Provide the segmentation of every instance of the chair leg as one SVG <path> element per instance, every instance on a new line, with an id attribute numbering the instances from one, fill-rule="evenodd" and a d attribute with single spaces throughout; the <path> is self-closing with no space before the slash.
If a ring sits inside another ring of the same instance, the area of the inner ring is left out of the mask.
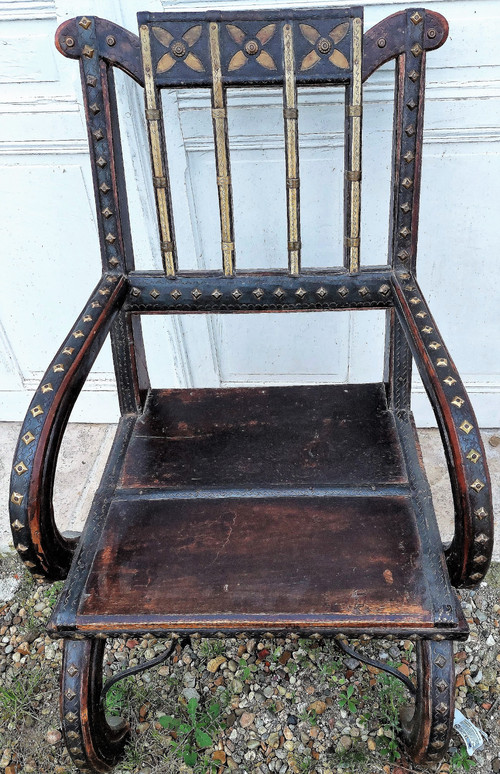
<path id="1" fill-rule="evenodd" d="M 106 719 L 101 697 L 102 685 L 102 673 L 105 639 L 89 639 L 73 641 L 65 640 L 64 646 L 61 682 L 60 704 L 62 724 L 66 745 L 75 764 L 82 772 L 108 772 L 121 757 L 129 735 L 129 725 L 123 721 L 116 728 L 111 728 Z"/>
<path id="2" fill-rule="evenodd" d="M 435 642 L 428 640 L 417 642 L 417 680 L 415 705 L 403 708 L 401 714 L 402 736 L 405 747 L 413 762 L 417 764 L 430 764 L 440 760 L 448 749 L 454 716 L 455 679 L 452 641 Z"/>

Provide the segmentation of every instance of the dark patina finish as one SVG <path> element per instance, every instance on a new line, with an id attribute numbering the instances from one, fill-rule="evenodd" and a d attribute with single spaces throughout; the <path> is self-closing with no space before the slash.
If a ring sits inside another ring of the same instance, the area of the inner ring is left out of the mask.
<path id="1" fill-rule="evenodd" d="M 485 576 L 491 556 L 493 536 L 490 486 L 482 442 L 470 401 L 415 279 L 426 52 L 443 45 L 448 33 L 446 19 L 434 12 L 414 8 L 394 14 L 364 33 L 361 7 L 314 10 L 139 14 L 139 36 L 98 17 L 79 17 L 62 23 L 55 40 L 61 53 L 80 62 L 102 256 L 102 277 L 41 381 L 27 413 L 14 458 L 10 499 L 11 524 L 16 548 L 34 576 L 67 581 L 49 626 L 53 636 L 65 638 L 61 706 L 66 745 L 81 771 L 106 772 L 120 759 L 129 728 L 108 726 L 102 706 L 102 663 L 106 638 L 131 633 L 246 636 L 248 632 L 295 632 L 347 641 L 407 637 L 417 642 L 418 670 L 414 705 L 403 716 L 403 739 L 416 763 L 436 762 L 446 751 L 452 726 L 454 695 L 453 642 L 469 634 L 454 587 L 473 587 Z M 298 312 L 345 309 L 386 309 L 387 319 L 385 374 L 381 384 L 194 390 L 151 390 L 140 329 L 142 314 Z M 227 87 L 278 84 L 283 87 L 287 229 L 283 271 L 238 271 L 234 228 L 226 95 Z M 221 271 L 185 272 L 176 247 L 161 104 L 161 87 L 210 87 L 221 229 Z M 301 270 L 297 85 L 336 84 L 345 91 L 344 249 L 335 269 Z M 111 338 L 122 416 L 103 478 L 80 538 L 60 535 L 53 518 L 52 491 L 58 451 L 69 414 L 108 332 Z M 362 84 L 379 66 L 392 59 L 397 61 L 389 254 L 380 267 L 364 269 L 359 262 L 360 229 Z M 119 67 L 144 88 L 163 272 L 135 271 L 112 68 Z M 432 404 L 444 442 L 455 504 L 455 534 L 450 546 L 442 547 L 410 407 L 411 371 L 414 358 Z"/>

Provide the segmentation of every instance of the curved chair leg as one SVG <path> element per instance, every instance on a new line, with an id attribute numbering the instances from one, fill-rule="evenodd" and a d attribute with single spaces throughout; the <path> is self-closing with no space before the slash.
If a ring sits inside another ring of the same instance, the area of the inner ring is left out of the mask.
<path id="1" fill-rule="evenodd" d="M 453 642 L 444 640 L 440 642 L 424 640 L 417 643 L 417 681 L 415 705 L 402 710 L 401 717 L 403 742 L 413 762 L 417 764 L 433 763 L 441 759 L 447 750 L 453 725 L 455 689 L 455 680 L 453 654 Z"/>
<path id="2" fill-rule="evenodd" d="M 123 722 L 115 728 L 111 728 L 106 719 L 101 697 L 102 685 L 102 671 L 105 641 L 100 639 L 65 641 L 62 668 L 60 705 L 63 731 L 67 747 L 75 764 L 83 772 L 108 772 L 120 759 L 129 735 L 129 725 Z"/>

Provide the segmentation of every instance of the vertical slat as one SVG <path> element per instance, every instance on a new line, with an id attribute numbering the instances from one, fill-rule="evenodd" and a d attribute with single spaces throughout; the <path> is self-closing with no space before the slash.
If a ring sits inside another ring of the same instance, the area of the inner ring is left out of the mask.
<path id="1" fill-rule="evenodd" d="M 163 137 L 159 96 L 154 81 L 150 42 L 150 33 L 147 25 L 141 25 L 140 33 L 144 72 L 144 77 L 146 108 L 146 115 L 152 159 L 153 177 L 160 230 L 162 258 L 166 275 L 172 277 L 176 275 L 176 259 L 173 228 L 171 216 L 171 204 L 167 187 L 167 179 L 166 158 Z"/>
<path id="2" fill-rule="evenodd" d="M 297 91 L 295 74 L 292 25 L 285 23 L 283 30 L 284 60 L 285 71 L 284 90 L 284 107 L 286 170 L 288 241 L 288 250 L 289 270 L 291 275 L 298 275 L 300 271 L 301 246 L 300 239 L 300 198 L 298 124 Z"/>
<path id="3" fill-rule="evenodd" d="M 362 116 L 362 19 L 356 16 L 352 22 L 352 79 L 348 89 L 348 103 L 346 107 L 346 137 L 347 149 L 346 158 L 347 162 L 346 177 L 346 211 L 345 264 L 351 274 L 359 273 L 360 235 L 360 201 L 361 179 L 361 138 Z"/>
<path id="4" fill-rule="evenodd" d="M 211 23 L 209 35 L 212 70 L 212 112 L 216 158 L 217 180 L 219 199 L 221 230 L 221 241 L 224 275 L 229 276 L 234 273 L 235 263 L 235 252 L 233 230 L 233 215 L 232 190 L 230 172 L 228 131 L 227 126 L 227 108 L 225 91 L 222 81 L 219 38 L 219 27 L 217 23 Z"/>

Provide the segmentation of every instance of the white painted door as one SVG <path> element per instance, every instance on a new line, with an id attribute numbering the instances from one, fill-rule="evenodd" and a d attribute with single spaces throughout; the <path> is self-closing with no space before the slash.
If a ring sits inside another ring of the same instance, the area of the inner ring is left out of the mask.
<path id="1" fill-rule="evenodd" d="M 74 1 L 0 0 L 2 105 L 0 117 L 0 151 L 2 155 L 2 210 L 7 228 L 3 241 L 2 268 L 7 290 L 0 297 L 1 420 L 21 418 L 31 392 L 99 276 L 98 247 L 77 64 L 57 54 L 52 39 L 59 21 L 82 12 L 105 16 L 134 31 L 136 2 L 87 2 L 84 8 Z M 497 43 L 500 32 L 500 4 L 494 0 L 428 0 L 427 6 L 444 14 L 450 22 L 450 38 L 443 48 L 429 54 L 418 274 L 445 338 L 470 391 L 482 426 L 498 426 L 500 342 L 493 280 L 497 253 L 495 227 L 499 197 L 500 56 Z M 375 380 L 381 378 L 384 313 L 363 312 L 145 318 L 145 333 L 154 385 L 193 386 Z M 237 261 L 241 268 L 286 266 L 286 226 L 281 95 L 279 90 L 239 90 L 229 94 L 229 114 L 235 205 Z M 164 105 L 181 266 L 214 268 L 220 265 L 217 203 L 210 108 L 207 92 L 165 92 Z M 300 89 L 302 242 L 304 266 L 340 265 L 342 231 L 343 97 L 337 89 Z M 362 263 L 375 265 L 386 263 L 394 66 L 386 66 L 365 85 Z M 160 268 L 154 208 L 149 181 L 147 143 L 142 120 L 130 121 L 131 108 L 143 105 L 141 90 L 118 72 L 118 90 L 123 109 L 123 134 L 129 178 L 129 197 L 137 266 Z M 110 354 L 107 347 L 93 370 L 73 418 L 99 421 L 117 415 Z M 368 2 L 365 13 L 366 28 L 406 4 Z M 420 382 L 415 379 L 414 402 L 419 423 L 433 422 Z M 169 7 L 200 8 L 187 0 Z M 139 5 L 162 10 L 160 0 Z"/>

